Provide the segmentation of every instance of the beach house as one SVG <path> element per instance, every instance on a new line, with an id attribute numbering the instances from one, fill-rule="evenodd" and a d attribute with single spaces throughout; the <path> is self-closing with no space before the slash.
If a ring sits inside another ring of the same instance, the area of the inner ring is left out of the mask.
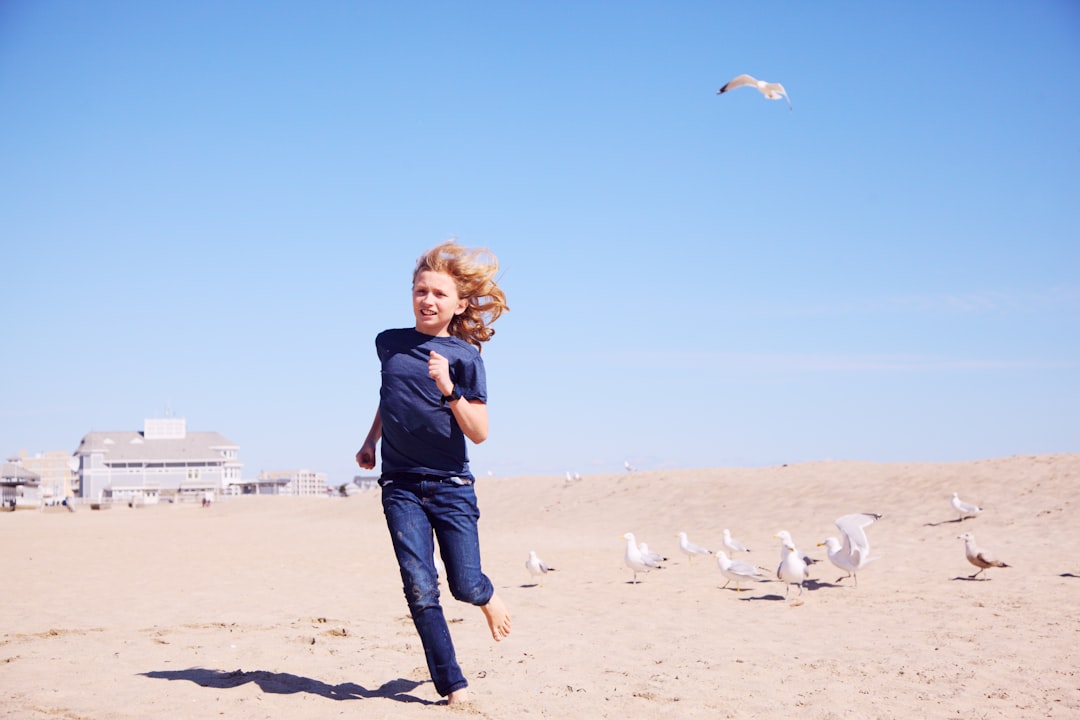
<path id="1" fill-rule="evenodd" d="M 22 466 L 21 463 L 9 461 L 0 465 L 0 507 L 7 509 L 13 509 L 18 506 L 27 505 L 37 506 L 40 500 L 39 490 L 40 476 Z"/>
<path id="2" fill-rule="evenodd" d="M 189 432 L 184 418 L 170 418 L 145 419 L 143 431 L 94 431 L 85 435 L 74 455 L 78 463 L 77 472 L 81 498 L 96 502 L 106 501 L 151 504 L 163 499 L 202 498 L 207 491 L 220 492 L 241 480 L 242 463 L 238 461 L 238 446 L 217 432 Z"/>

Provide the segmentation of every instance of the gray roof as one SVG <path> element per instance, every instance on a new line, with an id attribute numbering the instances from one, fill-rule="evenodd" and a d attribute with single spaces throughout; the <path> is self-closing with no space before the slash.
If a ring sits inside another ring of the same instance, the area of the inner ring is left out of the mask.
<path id="1" fill-rule="evenodd" d="M 202 461 L 221 460 L 223 448 L 235 450 L 239 447 L 217 432 L 187 432 L 183 438 L 147 439 L 140 431 L 117 431 L 113 432 L 91 432 L 84 436 L 74 455 L 88 455 L 94 453 L 104 453 L 107 462 L 138 461 Z"/>
<path id="2" fill-rule="evenodd" d="M 33 472 L 16 463 L 4 463 L 0 468 L 0 480 L 8 482 L 27 483 L 40 482 L 40 475 Z"/>

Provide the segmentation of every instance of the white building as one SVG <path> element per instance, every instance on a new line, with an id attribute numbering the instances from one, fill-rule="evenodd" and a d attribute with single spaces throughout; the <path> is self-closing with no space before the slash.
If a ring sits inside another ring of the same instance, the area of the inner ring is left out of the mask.
<path id="1" fill-rule="evenodd" d="M 72 457 L 67 451 L 57 450 L 42 452 L 31 455 L 26 450 L 21 450 L 17 458 L 11 459 L 28 470 L 40 476 L 40 490 L 42 498 L 46 500 L 54 499 L 59 501 L 77 494 L 77 478 Z"/>
<path id="2" fill-rule="evenodd" d="M 15 462 L 8 462 L 0 465 L 0 502 L 4 508 L 14 508 L 18 505 L 37 505 L 40 501 L 40 494 L 39 490 L 40 476 Z"/>
<path id="3" fill-rule="evenodd" d="M 258 482 L 260 487 L 271 489 L 272 494 L 299 496 L 325 496 L 327 492 L 327 474 L 303 469 L 301 470 L 275 471 L 263 471 L 258 474 Z"/>
<path id="4" fill-rule="evenodd" d="M 217 432 L 188 432 L 183 418 L 145 419 L 143 431 L 89 432 L 82 440 L 74 455 L 77 461 L 80 497 L 95 501 L 106 499 L 137 502 L 156 502 L 162 496 L 190 495 L 200 499 L 206 490 L 224 491 L 227 486 L 240 481 L 242 465 L 237 459 L 239 447 Z"/>

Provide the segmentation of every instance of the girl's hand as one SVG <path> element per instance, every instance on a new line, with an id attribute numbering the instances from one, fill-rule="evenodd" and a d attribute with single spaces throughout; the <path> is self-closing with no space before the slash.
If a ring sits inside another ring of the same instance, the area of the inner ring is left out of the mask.
<path id="1" fill-rule="evenodd" d="M 431 350 L 428 363 L 429 375 L 435 382 L 441 394 L 445 396 L 450 394 L 453 390 L 454 384 L 450 376 L 448 359 L 434 351 Z"/>
<path id="2" fill-rule="evenodd" d="M 375 445 L 366 443 L 356 454 L 356 460 L 359 467 L 370 470 L 374 468 L 375 462 Z"/>

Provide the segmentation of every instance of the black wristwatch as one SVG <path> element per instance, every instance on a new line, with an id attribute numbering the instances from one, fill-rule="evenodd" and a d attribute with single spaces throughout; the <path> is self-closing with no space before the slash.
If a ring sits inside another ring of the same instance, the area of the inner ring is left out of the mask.
<path id="1" fill-rule="evenodd" d="M 441 403 L 443 405 L 452 402 L 461 398 L 462 397 L 456 384 L 452 390 L 450 395 L 446 395 L 442 396 Z"/>

